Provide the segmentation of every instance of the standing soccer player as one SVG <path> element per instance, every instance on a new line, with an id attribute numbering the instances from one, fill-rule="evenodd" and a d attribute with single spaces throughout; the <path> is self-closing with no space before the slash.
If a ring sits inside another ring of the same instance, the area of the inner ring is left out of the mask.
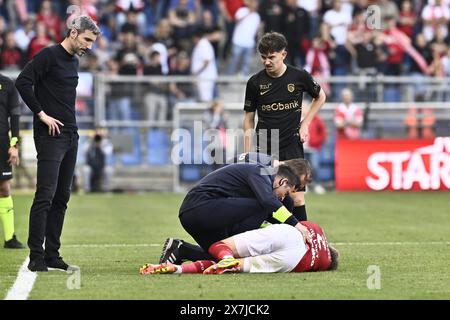
<path id="1" fill-rule="evenodd" d="M 255 114 L 258 113 L 258 122 L 256 127 L 257 143 L 257 151 L 274 155 L 281 161 L 299 158 L 304 158 L 303 144 L 307 138 L 309 125 L 316 114 L 326 101 L 326 96 L 322 88 L 307 72 L 285 64 L 287 41 L 283 35 L 275 32 L 265 33 L 257 46 L 265 69 L 252 76 L 247 83 L 244 109 L 245 113 L 243 125 L 245 134 L 244 147 L 244 152 L 249 152 L 251 147 L 250 133 L 255 127 Z M 308 220 L 305 207 L 304 190 L 291 194 L 294 204 L 293 214 L 300 221 Z M 308 112 L 301 122 L 303 92 L 308 93 L 313 99 Z M 275 141 L 270 140 L 273 134 Z"/>
<path id="2" fill-rule="evenodd" d="M 71 187 L 76 161 L 78 145 L 78 137 L 75 112 L 76 88 L 78 84 L 78 59 L 75 55 L 82 56 L 93 44 L 100 33 L 100 29 L 89 16 L 78 16 L 72 20 L 65 39 L 59 44 L 44 48 L 27 64 L 17 79 L 16 86 L 24 101 L 34 114 L 34 137 L 37 154 L 37 182 L 35 196 L 30 212 L 28 245 L 30 249 L 30 261 L 27 269 L 34 271 L 48 271 L 48 267 L 67 270 L 68 266 L 59 254 L 60 242 L 65 213 L 70 196 Z M 43 247 L 45 238 L 45 251 Z"/>
<path id="3" fill-rule="evenodd" d="M 3 225 L 4 235 L 5 239 L 4 248 L 19 249 L 25 247 L 16 238 L 14 231 L 14 216 L 13 201 L 10 193 L 12 174 L 12 165 L 17 166 L 19 163 L 18 140 L 19 134 L 19 124 L 20 110 L 17 91 L 12 80 L 0 73 L 0 220 Z M 11 130 L 11 140 L 8 135 Z"/>

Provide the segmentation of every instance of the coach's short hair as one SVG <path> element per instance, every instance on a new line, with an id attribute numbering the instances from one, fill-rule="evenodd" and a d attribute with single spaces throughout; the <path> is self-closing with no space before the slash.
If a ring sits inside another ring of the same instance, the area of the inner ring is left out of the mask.
<path id="1" fill-rule="evenodd" d="M 312 170 L 310 165 L 308 161 L 304 159 L 294 159 L 283 161 L 283 162 L 280 166 L 280 167 L 284 165 L 289 167 L 297 178 L 298 178 L 298 182 L 294 185 L 297 191 L 298 190 L 299 191 L 303 189 L 306 185 L 312 181 Z M 303 177 L 303 182 L 302 180 Z"/>
<path id="2" fill-rule="evenodd" d="M 328 245 L 331 257 L 331 262 L 330 266 L 328 270 L 332 271 L 337 270 L 339 263 L 339 261 L 340 255 L 338 250 L 330 245 Z"/>
<path id="3" fill-rule="evenodd" d="M 258 50 L 260 54 L 270 54 L 270 53 L 283 51 L 287 46 L 287 41 L 285 37 L 285 36 L 280 33 L 276 32 L 270 32 L 263 35 L 258 44 Z"/>
<path id="4" fill-rule="evenodd" d="M 66 36 L 67 37 L 69 37 L 72 29 L 76 29 L 79 34 L 83 33 L 87 30 L 92 31 L 97 37 L 101 32 L 101 31 L 94 20 L 90 17 L 86 15 L 81 15 L 74 18 L 70 21 L 68 23 L 68 30 Z"/>

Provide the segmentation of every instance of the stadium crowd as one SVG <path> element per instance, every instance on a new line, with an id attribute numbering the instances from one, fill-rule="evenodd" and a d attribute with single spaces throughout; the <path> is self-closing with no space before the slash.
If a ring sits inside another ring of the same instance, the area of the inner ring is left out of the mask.
<path id="1" fill-rule="evenodd" d="M 213 48 L 219 74 L 252 73 L 251 64 L 255 54 L 256 39 L 262 32 L 277 31 L 286 35 L 289 45 L 288 63 L 303 67 L 314 75 L 354 75 L 378 72 L 387 75 L 437 76 L 450 76 L 450 49 L 449 44 L 450 0 L 442 0 L 236 0 L 72 0 L 68 1 L 32 0 L 0 1 L 0 70 L 10 69 L 19 70 L 41 49 L 62 39 L 66 28 L 65 22 L 70 13 L 79 13 L 70 5 L 75 5 L 97 21 L 102 31 L 102 37 L 91 52 L 81 61 L 81 70 L 128 75 L 183 74 L 188 75 L 192 73 L 194 43 L 190 38 L 200 26 Z M 367 7 L 375 4 L 379 10 L 374 13 L 372 26 L 367 15 Z"/>

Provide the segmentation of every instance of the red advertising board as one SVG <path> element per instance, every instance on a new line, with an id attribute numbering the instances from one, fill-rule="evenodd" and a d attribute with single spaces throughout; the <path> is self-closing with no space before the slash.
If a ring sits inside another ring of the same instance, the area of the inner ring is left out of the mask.
<path id="1" fill-rule="evenodd" d="M 450 137 L 440 137 L 432 140 L 337 140 L 336 147 L 335 167 L 336 189 L 341 191 L 402 190 L 450 190 Z"/>

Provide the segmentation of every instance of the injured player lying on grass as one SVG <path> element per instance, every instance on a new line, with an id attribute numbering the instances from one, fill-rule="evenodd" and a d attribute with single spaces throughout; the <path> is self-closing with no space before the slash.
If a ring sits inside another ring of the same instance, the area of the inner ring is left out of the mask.
<path id="1" fill-rule="evenodd" d="M 296 228 L 285 224 L 272 224 L 260 229 L 244 232 L 215 243 L 210 247 L 209 252 L 218 262 L 207 260 L 189 262 L 179 265 L 169 263 L 157 264 L 146 264 L 140 268 L 140 274 L 168 274 L 195 273 L 212 274 L 235 273 L 280 273 L 337 270 L 339 260 L 339 254 L 337 250 L 328 244 L 325 234 L 322 228 L 313 222 L 305 221 L 302 224 L 308 228 L 312 238 L 312 246 L 304 242 L 302 235 Z"/>

